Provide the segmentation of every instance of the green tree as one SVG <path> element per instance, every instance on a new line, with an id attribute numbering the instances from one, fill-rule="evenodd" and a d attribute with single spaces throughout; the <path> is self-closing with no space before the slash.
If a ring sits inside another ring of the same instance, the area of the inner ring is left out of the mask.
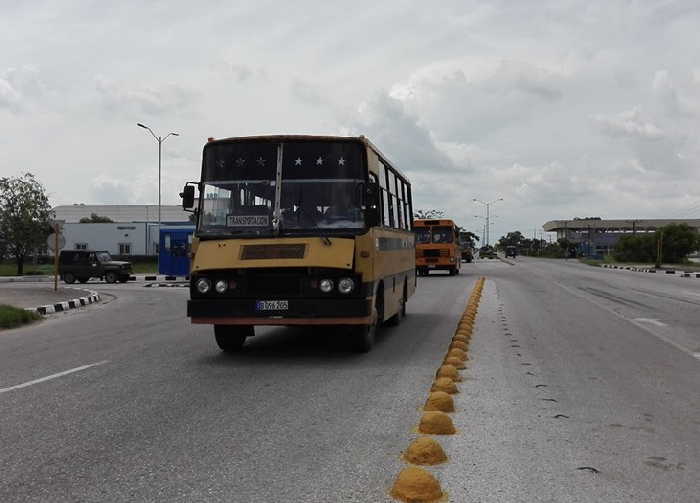
<path id="1" fill-rule="evenodd" d="M 680 263 L 684 261 L 689 254 L 700 248 L 700 234 L 694 229 L 685 224 L 671 224 L 660 229 L 655 233 L 653 246 L 655 251 L 657 239 L 661 238 L 662 242 L 662 256 L 663 262 L 670 263 Z M 653 252 L 651 257 L 655 257 L 655 252 Z"/>
<path id="2" fill-rule="evenodd" d="M 508 232 L 507 235 L 501 237 L 498 241 L 496 245 L 497 249 L 503 250 L 509 246 L 514 246 L 520 249 L 523 245 L 524 237 L 520 231 L 517 230 L 512 232 Z"/>
<path id="3" fill-rule="evenodd" d="M 623 236 L 619 239 L 614 248 L 613 253 L 614 258 L 621 262 L 640 262 L 645 263 L 654 261 L 656 254 L 656 234 L 635 234 Z"/>
<path id="4" fill-rule="evenodd" d="M 414 218 L 419 219 L 438 219 L 444 216 L 444 210 L 430 209 L 427 210 L 419 209 L 414 212 Z"/>
<path id="5" fill-rule="evenodd" d="M 79 223 L 113 223 L 113 220 L 111 218 L 104 216 L 100 216 L 94 213 L 92 213 L 90 217 L 82 217 L 79 221 Z"/>
<path id="6" fill-rule="evenodd" d="M 31 253 L 44 246 L 47 237 L 50 232 L 50 215 L 51 209 L 43 186 L 31 173 L 27 173 L 21 177 L 14 178 L 0 177 L 0 241 L 4 241 L 5 245 L 10 256 L 14 257 L 17 267 L 17 274 L 22 276 L 25 258 Z"/>
<path id="7" fill-rule="evenodd" d="M 480 240 L 479 236 L 470 231 L 466 231 L 458 227 L 459 231 L 460 243 L 462 246 L 466 246 L 470 248 L 476 248 L 476 242 Z"/>

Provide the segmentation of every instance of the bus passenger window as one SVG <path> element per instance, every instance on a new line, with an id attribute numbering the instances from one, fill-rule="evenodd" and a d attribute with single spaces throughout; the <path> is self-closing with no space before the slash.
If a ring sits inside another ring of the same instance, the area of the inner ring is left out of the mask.
<path id="1" fill-rule="evenodd" d="M 379 162 L 380 170 L 379 181 L 381 190 L 380 190 L 382 202 L 382 219 L 383 225 L 387 227 L 391 226 L 390 213 L 389 200 L 390 196 L 387 190 L 386 173 L 386 169 L 383 163 Z"/>

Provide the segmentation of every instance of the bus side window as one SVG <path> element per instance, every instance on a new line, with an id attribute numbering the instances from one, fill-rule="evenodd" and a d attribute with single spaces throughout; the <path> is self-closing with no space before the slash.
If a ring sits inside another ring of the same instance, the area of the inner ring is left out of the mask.
<path id="1" fill-rule="evenodd" d="M 381 191 L 380 189 L 382 204 L 382 221 L 383 225 L 387 227 L 391 226 L 390 214 L 389 199 L 389 194 L 387 190 L 386 173 L 386 169 L 384 164 L 380 160 L 379 164 L 380 168 L 379 180 Z"/>
<path id="2" fill-rule="evenodd" d="M 386 169 L 389 201 L 389 205 L 390 227 L 398 227 L 398 217 L 397 213 L 395 176 L 392 170 L 387 167 Z"/>
<path id="3" fill-rule="evenodd" d="M 394 175 L 396 185 L 394 190 L 396 194 L 395 203 L 398 217 L 396 222 L 397 224 L 397 228 L 402 229 L 404 228 L 403 204 L 402 197 L 402 189 L 401 191 L 402 184 L 401 180 L 392 172 L 392 175 Z"/>
<path id="4" fill-rule="evenodd" d="M 397 177 L 398 192 L 399 198 L 399 211 L 402 216 L 402 224 L 401 228 L 406 230 L 410 230 L 409 222 L 411 218 L 407 211 L 406 198 L 406 194 L 405 185 L 404 181 Z"/>

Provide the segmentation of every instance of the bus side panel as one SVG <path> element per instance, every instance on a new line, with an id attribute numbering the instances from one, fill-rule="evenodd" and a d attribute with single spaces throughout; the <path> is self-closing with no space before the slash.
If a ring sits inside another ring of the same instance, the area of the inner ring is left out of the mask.
<path id="1" fill-rule="evenodd" d="M 370 233 L 374 235 L 376 257 L 374 262 L 375 272 L 375 281 L 382 281 L 384 286 L 384 316 L 385 320 L 397 313 L 404 293 L 405 284 L 407 299 L 415 292 L 415 259 L 414 238 L 411 232 L 403 230 L 384 228 L 376 228 Z"/>

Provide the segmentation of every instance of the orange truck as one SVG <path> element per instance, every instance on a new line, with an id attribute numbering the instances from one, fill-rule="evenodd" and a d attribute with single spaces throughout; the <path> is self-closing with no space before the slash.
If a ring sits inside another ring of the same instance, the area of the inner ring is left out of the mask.
<path id="1" fill-rule="evenodd" d="M 416 270 L 418 275 L 427 276 L 431 270 L 447 270 L 451 276 L 459 274 L 461 266 L 461 249 L 459 241 L 459 229 L 451 219 L 419 219 L 413 221 L 413 226 L 416 237 Z"/>

